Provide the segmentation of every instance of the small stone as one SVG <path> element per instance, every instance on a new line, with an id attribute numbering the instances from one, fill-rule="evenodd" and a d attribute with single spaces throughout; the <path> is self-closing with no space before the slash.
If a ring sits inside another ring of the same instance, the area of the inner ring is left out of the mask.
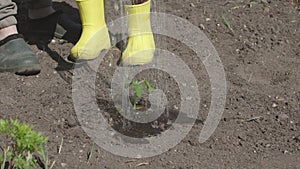
<path id="1" fill-rule="evenodd" d="M 195 4 L 191 3 L 190 4 L 191 7 L 196 7 Z"/>
<path id="2" fill-rule="evenodd" d="M 205 30 L 205 26 L 202 24 L 201 23 L 199 27 L 201 28 L 199 29 Z"/>
<path id="3" fill-rule="evenodd" d="M 165 124 L 160 124 L 159 128 L 163 130 L 165 130 Z"/>
<path id="4" fill-rule="evenodd" d="M 279 120 L 284 121 L 288 119 L 290 117 L 286 114 L 280 114 L 278 117 Z"/>
<path id="5" fill-rule="evenodd" d="M 269 13 L 270 13 L 270 8 L 266 7 L 265 9 L 264 7 L 264 12 Z"/>
<path id="6" fill-rule="evenodd" d="M 66 167 L 68 165 L 65 163 L 61 163 L 62 168 L 63 167 Z"/>
<path id="7" fill-rule="evenodd" d="M 275 108 L 279 106 L 275 103 L 273 103 L 272 106 L 272 108 Z"/>
<path id="8" fill-rule="evenodd" d="M 59 44 L 67 43 L 67 41 L 62 39 L 60 39 L 58 40 Z"/>
<path id="9" fill-rule="evenodd" d="M 278 96 L 276 96 L 276 100 L 279 101 L 284 101 L 286 100 L 282 97 Z"/>

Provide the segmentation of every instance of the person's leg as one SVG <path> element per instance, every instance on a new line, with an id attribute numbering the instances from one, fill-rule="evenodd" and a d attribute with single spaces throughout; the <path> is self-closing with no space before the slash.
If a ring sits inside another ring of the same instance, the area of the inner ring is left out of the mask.
<path id="1" fill-rule="evenodd" d="M 83 31 L 79 41 L 77 43 L 71 50 L 71 54 L 69 59 L 74 61 L 79 60 L 86 60 L 95 59 L 100 54 L 101 50 L 110 48 L 111 44 L 110 43 L 110 39 L 107 27 L 105 22 L 104 5 L 104 0 L 76 0 L 79 9 L 82 25 Z"/>
<path id="2" fill-rule="evenodd" d="M 25 42 L 23 38 L 19 35 L 16 26 L 17 22 L 14 16 L 17 12 L 17 8 L 15 4 L 10 0 L 1 0 L 0 3 L 0 72 L 12 72 L 24 75 L 30 75 L 35 74 L 40 72 L 40 66 L 38 61 L 35 55 L 28 46 Z"/>
<path id="3" fill-rule="evenodd" d="M 2 40 L 11 35 L 18 34 L 18 32 L 16 26 L 17 25 L 10 25 L 12 26 L 3 27 L 5 28 L 0 28 L 0 40 Z"/>
<path id="4" fill-rule="evenodd" d="M 15 3 L 14 3 L 10 0 L 1 0 L 0 3 L 0 40 L 2 40 L 8 36 L 11 35 L 16 34 L 18 33 L 16 27 L 17 21 L 14 16 L 15 15 L 17 14 L 17 11 Z"/>
<path id="5" fill-rule="evenodd" d="M 154 54 L 155 48 L 155 44 L 153 34 L 151 29 L 150 16 L 150 0 L 132 0 L 133 5 L 126 5 L 125 8 L 128 14 L 129 14 L 128 18 L 129 36 L 128 42 L 127 46 L 122 55 L 122 65 L 141 65 L 146 64 L 151 62 Z"/>
<path id="6" fill-rule="evenodd" d="M 28 24 L 28 30 L 25 34 L 26 38 L 32 43 L 49 42 L 54 36 L 68 41 L 72 43 L 76 43 L 80 37 L 81 31 L 81 25 L 72 21 L 64 14 L 60 11 L 55 11 L 52 4 L 52 0 L 28 0 L 28 15 L 29 19 Z"/>
<path id="7" fill-rule="evenodd" d="M 56 11 L 53 8 L 52 4 L 52 0 L 28 0 L 28 17 L 31 19 L 37 19 L 46 17 L 54 13 Z"/>

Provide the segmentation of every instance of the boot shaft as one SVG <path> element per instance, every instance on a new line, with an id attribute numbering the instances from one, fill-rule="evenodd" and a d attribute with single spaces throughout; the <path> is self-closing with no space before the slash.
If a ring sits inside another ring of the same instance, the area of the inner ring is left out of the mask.
<path id="1" fill-rule="evenodd" d="M 125 7 L 126 13 L 128 16 L 128 22 L 129 32 L 129 36 L 134 36 L 142 34 L 152 34 L 150 19 L 150 6 L 151 1 L 149 0 L 146 2 L 141 4 L 135 5 L 126 5 Z"/>
<path id="2" fill-rule="evenodd" d="M 80 16 L 83 27 L 86 26 L 91 26 L 99 28 L 106 26 L 105 19 L 105 5 L 104 0 L 76 0 L 76 2 L 78 6 L 80 12 Z"/>

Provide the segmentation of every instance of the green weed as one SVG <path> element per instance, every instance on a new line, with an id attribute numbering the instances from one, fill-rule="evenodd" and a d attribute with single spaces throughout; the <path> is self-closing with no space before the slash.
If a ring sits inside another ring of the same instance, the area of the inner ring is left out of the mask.
<path id="1" fill-rule="evenodd" d="M 9 163 L 9 168 L 20 169 L 24 169 L 35 168 L 37 165 L 37 160 L 34 155 L 40 155 L 44 161 L 48 161 L 48 157 L 47 152 L 44 151 L 44 144 L 49 139 L 42 136 L 42 134 L 33 130 L 32 126 L 30 126 L 17 120 L 9 119 L 11 120 L 4 120 L 0 119 L 0 134 L 3 135 L 5 139 L 0 144 L 0 148 L 3 153 L 0 153 L 0 157 L 1 169 L 4 169 L 7 162 Z M 47 166 L 47 163 L 44 165 Z"/>

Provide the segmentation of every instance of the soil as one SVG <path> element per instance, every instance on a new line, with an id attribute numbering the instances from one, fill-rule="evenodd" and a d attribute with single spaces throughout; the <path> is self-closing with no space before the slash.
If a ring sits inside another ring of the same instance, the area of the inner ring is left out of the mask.
<path id="1" fill-rule="evenodd" d="M 72 100 L 72 73 L 73 65 L 66 61 L 70 50 L 73 45 L 69 43 L 59 43 L 59 40 L 55 40 L 42 50 L 35 45 L 30 45 L 42 64 L 42 71 L 39 75 L 27 77 L 6 73 L 0 74 L 0 118 L 16 118 L 35 126 L 36 130 L 43 132 L 50 139 L 48 144 L 50 163 L 56 161 L 53 168 L 84 169 L 109 168 L 114 169 L 147 168 L 164 168 L 187 169 L 196 168 L 288 168 L 295 169 L 300 168 L 300 42 L 300 17 L 299 2 L 295 0 L 261 0 L 266 5 L 257 5 L 249 0 L 226 1 L 208 0 L 166 0 L 157 4 L 154 10 L 170 13 L 186 19 L 203 30 L 216 48 L 224 65 L 227 80 L 228 90 L 225 111 L 217 129 L 207 142 L 200 144 L 197 139 L 207 115 L 210 102 L 210 85 L 207 72 L 201 62 L 189 48 L 179 42 L 166 37 L 157 38 L 160 48 L 165 49 L 180 56 L 191 69 L 197 79 L 202 101 L 197 122 L 186 138 L 178 145 L 162 155 L 144 159 L 130 159 L 114 155 L 97 146 L 91 160 L 87 164 L 87 155 L 94 143 L 82 129 L 77 119 Z M 121 126 L 122 119 L 115 109 L 109 97 L 110 81 L 121 52 L 115 49 L 110 51 L 112 58 L 106 57 L 99 70 L 97 94 L 99 107 L 105 110 L 107 119 L 112 121 L 112 126 L 125 134 L 138 137 L 145 137 L 158 134 L 170 126 L 160 127 L 176 115 L 176 110 L 171 111 L 180 103 L 180 94 L 177 86 L 173 79 L 163 72 L 152 70 L 144 72 L 137 77 L 146 77 L 154 87 L 171 90 L 167 96 L 170 101 L 168 105 L 171 115 L 162 117 L 157 122 L 143 126 L 135 124 L 123 131 Z M 73 21 L 80 22 L 79 15 L 75 1 L 68 0 L 54 2 L 55 9 L 62 9 Z M 115 10 L 114 1 L 107 1 L 106 15 L 108 21 L 118 18 L 120 13 Z M 21 11 L 18 16 L 20 29 L 25 28 L 26 13 Z M 231 24 L 232 31 L 223 23 L 223 16 Z M 64 141 L 60 155 L 57 150 L 63 138 Z M 24 3 L 20 3 L 20 9 L 24 8 Z"/>

